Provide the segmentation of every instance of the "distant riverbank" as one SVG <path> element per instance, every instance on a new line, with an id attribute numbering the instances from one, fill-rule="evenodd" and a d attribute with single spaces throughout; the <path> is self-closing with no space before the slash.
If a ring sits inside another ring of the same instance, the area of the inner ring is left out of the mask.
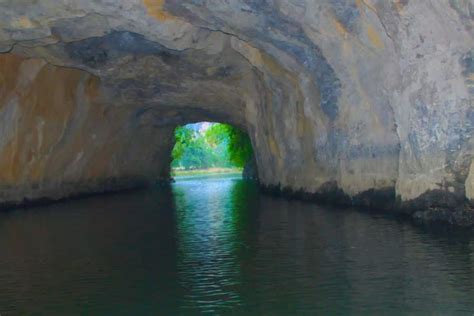
<path id="1" fill-rule="evenodd" d="M 198 175 L 215 174 L 231 174 L 242 173 L 243 168 L 209 168 L 207 169 L 195 169 L 191 170 L 173 169 L 172 171 L 172 175 L 173 177 L 186 176 Z"/>

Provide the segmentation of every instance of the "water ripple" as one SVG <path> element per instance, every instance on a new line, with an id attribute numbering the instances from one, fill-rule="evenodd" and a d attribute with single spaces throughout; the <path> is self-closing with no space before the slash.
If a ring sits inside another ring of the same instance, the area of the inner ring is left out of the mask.
<path id="1" fill-rule="evenodd" d="M 422 228 L 379 216 L 373 216 L 354 211 L 323 208 L 310 204 L 271 198 L 260 194 L 254 185 L 236 178 L 218 177 L 214 178 L 193 178 L 177 181 L 170 190 L 151 190 L 104 197 L 98 197 L 26 211 L 0 213 L 0 312 L 2 316 L 22 314 L 73 315 L 79 314 L 100 315 L 262 314 L 267 315 L 309 314 L 474 314 L 474 238 L 471 233 L 448 232 Z"/>

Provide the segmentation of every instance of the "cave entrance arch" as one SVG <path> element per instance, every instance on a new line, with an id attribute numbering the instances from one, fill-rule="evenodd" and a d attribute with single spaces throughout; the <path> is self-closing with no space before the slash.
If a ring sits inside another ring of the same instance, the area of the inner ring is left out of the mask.
<path id="1" fill-rule="evenodd" d="M 245 179 L 258 179 L 253 147 L 249 135 L 242 129 L 229 124 L 217 122 L 202 121 L 176 126 L 174 129 L 174 144 L 171 151 L 170 172 L 171 177 L 176 177 L 190 175 L 237 173 L 241 173 Z"/>

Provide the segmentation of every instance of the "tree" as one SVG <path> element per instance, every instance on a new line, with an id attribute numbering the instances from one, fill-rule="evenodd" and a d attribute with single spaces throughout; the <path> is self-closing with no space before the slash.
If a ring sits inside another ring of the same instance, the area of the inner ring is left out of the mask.
<path id="1" fill-rule="evenodd" d="M 242 131 L 241 130 L 231 126 L 227 126 L 229 142 L 228 140 L 228 149 L 230 161 L 237 167 L 244 167 L 247 162 L 251 159 L 253 155 L 253 151 L 250 139 L 247 134 Z"/>
<path id="2" fill-rule="evenodd" d="M 250 139 L 247 134 L 239 129 L 227 124 L 215 124 L 207 130 L 205 135 L 208 142 L 212 146 L 216 147 L 220 144 L 226 144 L 228 158 L 232 165 L 239 167 L 244 167 L 247 162 L 253 157 L 253 151 Z"/>
<path id="3" fill-rule="evenodd" d="M 247 134 L 240 130 L 230 125 L 217 123 L 212 125 L 205 132 L 201 132 L 190 127 L 186 126 L 176 128 L 175 133 L 176 144 L 172 152 L 173 160 L 172 167 L 181 167 L 187 169 L 193 169 L 197 168 L 201 169 L 213 167 L 243 167 L 252 158 L 253 154 L 251 143 Z"/>
<path id="4" fill-rule="evenodd" d="M 176 142 L 172 152 L 172 156 L 174 160 L 179 161 L 183 156 L 187 147 L 192 143 L 193 135 L 193 130 L 189 129 L 184 126 L 180 126 L 175 129 L 175 140 Z"/>

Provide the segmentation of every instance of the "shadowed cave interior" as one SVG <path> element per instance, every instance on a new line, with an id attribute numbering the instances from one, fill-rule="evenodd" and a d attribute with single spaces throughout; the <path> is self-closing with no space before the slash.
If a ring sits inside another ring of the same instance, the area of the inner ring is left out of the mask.
<path id="1" fill-rule="evenodd" d="M 265 2 L 245 0 L 216 3 L 212 1 L 124 1 L 108 5 L 105 1 L 49 2 L 21 1 L 0 4 L 0 17 L 4 24 L 0 30 L 0 203 L 6 207 L 42 200 L 56 200 L 78 195 L 122 190 L 146 185 L 168 175 L 174 127 L 191 122 L 215 121 L 228 123 L 247 132 L 254 149 L 259 181 L 262 187 L 315 201 L 330 201 L 406 214 L 423 221 L 441 221 L 463 225 L 474 223 L 472 208 L 474 193 L 472 78 L 474 71 L 471 10 L 466 1 L 444 1 L 433 3 L 409 1 L 289 1 Z"/>

